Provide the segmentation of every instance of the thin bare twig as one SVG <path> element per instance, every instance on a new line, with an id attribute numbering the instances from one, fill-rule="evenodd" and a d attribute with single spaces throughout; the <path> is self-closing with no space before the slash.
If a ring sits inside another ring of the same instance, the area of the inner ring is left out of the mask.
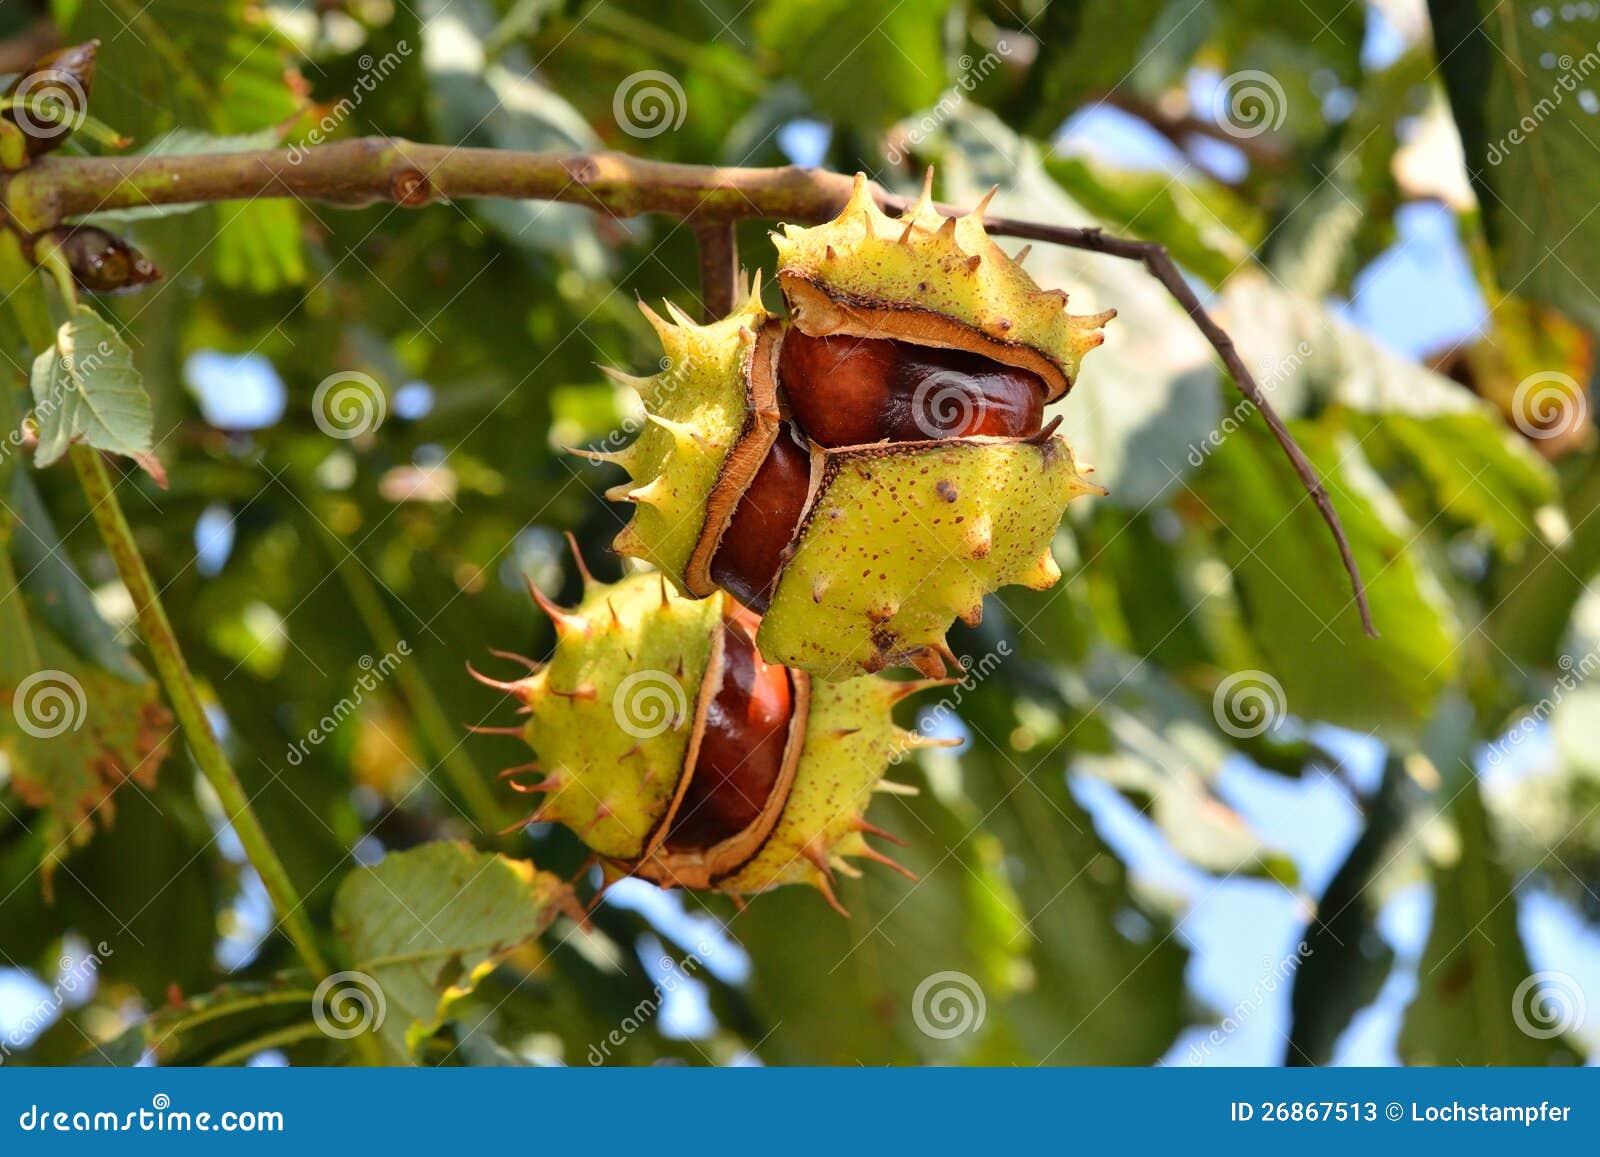
<path id="1" fill-rule="evenodd" d="M 832 219 L 848 200 L 853 181 L 840 173 L 798 168 L 735 168 L 656 162 L 612 152 L 548 153 L 422 145 L 385 138 L 362 138 L 308 148 L 188 156 L 46 157 L 6 179 L 0 198 L 16 225 L 35 233 L 85 213 L 129 207 L 291 196 L 353 207 L 386 201 L 413 208 L 443 199 L 502 197 L 570 202 L 622 218 L 657 211 L 691 219 L 703 241 L 713 226 L 750 218 L 775 218 L 809 225 Z M 1101 230 L 986 217 L 985 226 L 993 234 L 1038 240 L 1139 262 L 1173 294 L 1217 353 L 1242 394 L 1259 410 L 1333 535 L 1367 634 L 1376 634 L 1360 572 L 1339 519 L 1316 472 L 1272 408 L 1224 330 L 1208 314 L 1163 245 L 1108 235 Z M 877 190 L 876 197 L 885 210 L 904 210 L 908 199 Z"/>
<path id="2" fill-rule="evenodd" d="M 701 300 L 705 321 L 709 322 L 725 316 L 732 311 L 739 291 L 739 275 L 736 231 L 733 222 L 719 222 L 694 226 L 694 234 L 698 245 Z"/>

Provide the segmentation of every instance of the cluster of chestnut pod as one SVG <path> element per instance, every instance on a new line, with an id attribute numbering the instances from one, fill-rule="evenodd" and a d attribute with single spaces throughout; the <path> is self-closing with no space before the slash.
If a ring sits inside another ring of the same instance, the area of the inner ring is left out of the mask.
<path id="1" fill-rule="evenodd" d="M 741 897 L 794 881 L 813 884 L 838 908 L 831 881 L 859 856 L 899 867 L 866 839 L 890 836 L 864 818 L 873 792 L 898 789 L 882 776 L 908 749 L 934 741 L 894 724 L 897 700 L 941 681 L 952 658 L 943 637 L 955 618 L 977 623 L 985 594 L 1012 582 L 1043 590 L 1060 578 L 1049 546 L 1068 500 L 1100 489 L 1083 479 L 1044 408 L 1066 394 L 1110 315 L 1068 315 L 1061 290 L 1044 290 L 984 232 L 982 204 L 964 217 L 945 216 L 931 200 L 931 175 L 921 198 L 899 219 L 884 215 L 864 177 L 833 222 L 774 233 L 786 319 L 765 309 L 758 284 L 728 317 L 700 326 L 669 305 L 670 321 L 642 307 L 663 342 L 662 371 L 646 379 L 611 373 L 639 395 L 646 417 L 639 436 L 621 452 L 574 451 L 627 471 L 606 496 L 634 508 L 614 550 L 642 565 L 613 585 L 585 577 L 584 598 L 570 610 L 534 594 L 557 628 L 553 656 L 514 682 L 477 678 L 516 697 L 526 721 L 503 731 L 524 739 L 540 758 L 506 773 L 515 788 L 544 797 L 528 821 L 571 826 L 615 879 L 625 875 Z M 922 680 L 892 680 L 879 673 L 889 667 L 915 667 Z"/>

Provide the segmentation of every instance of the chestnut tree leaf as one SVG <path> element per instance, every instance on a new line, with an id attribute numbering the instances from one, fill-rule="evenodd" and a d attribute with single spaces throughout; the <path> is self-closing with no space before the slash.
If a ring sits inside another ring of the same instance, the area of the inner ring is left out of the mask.
<path id="1" fill-rule="evenodd" d="M 39 432 L 34 464 L 43 468 L 62 458 L 71 442 L 82 440 L 95 448 L 136 458 L 152 453 L 152 409 L 131 351 L 118 332 L 89 307 L 80 305 L 57 332 L 54 347 L 37 355 L 29 378 L 35 404 L 33 415 Z"/>
<path id="2" fill-rule="evenodd" d="M 226 985 L 160 1008 L 119 1035 L 85 1052 L 79 1063 L 89 1066 L 131 1067 L 144 1062 L 167 1066 L 196 1066 L 225 1059 L 237 1064 L 249 1056 L 238 1050 L 269 1033 L 279 1033 L 303 1023 L 311 1030 L 307 1035 L 314 1040 L 327 1041 L 311 1020 L 314 994 L 310 986 L 277 980 Z"/>
<path id="3" fill-rule="evenodd" d="M 1412 738 L 1460 667 L 1458 643 L 1463 626 L 1421 550 L 1407 548 L 1419 534 L 1369 465 L 1358 443 L 1325 422 L 1293 422 L 1292 431 L 1325 482 L 1364 577 L 1379 638 L 1365 637 L 1335 546 L 1288 463 L 1270 436 L 1255 423 L 1243 424 L 1217 448 L 1188 484 L 1195 519 L 1213 524 L 1253 645 L 1229 660 L 1237 671 L 1260 667 L 1282 683 L 1277 713 L 1355 726 L 1391 738 Z"/>
<path id="4" fill-rule="evenodd" d="M 534 869 L 531 863 L 476 851 L 464 844 L 437 842 L 388 855 L 377 865 L 354 872 L 343 881 L 333 901 L 333 925 L 353 969 L 350 997 L 366 1001 L 368 1020 L 394 1055 L 410 1057 L 416 1044 L 440 1028 L 452 1002 L 466 994 L 507 954 L 542 933 L 561 911 L 575 909 L 570 890 L 557 877 Z M 329 990 L 325 1014 L 340 1025 L 339 992 Z"/>
<path id="5" fill-rule="evenodd" d="M 117 790 L 129 781 L 151 788 L 168 753 L 174 729 L 170 712 L 160 702 L 154 681 L 133 682 L 82 662 L 47 628 L 35 623 L 31 629 L 32 647 L 14 646 L 11 631 L 0 665 L 0 750 L 9 758 L 10 788 L 24 803 L 49 813 L 57 839 L 69 845 L 86 843 L 96 828 L 89 821 L 108 827 L 114 820 Z"/>
<path id="6" fill-rule="evenodd" d="M 789 78 L 805 90 L 820 113 L 871 136 L 885 131 L 892 122 L 938 100 L 948 81 L 940 34 L 949 0 L 778 0 L 765 6 L 756 20 L 757 39 Z"/>
<path id="7" fill-rule="evenodd" d="M 728 925 L 753 958 L 750 1000 L 770 1030 L 764 1046 L 783 1063 L 857 1064 L 960 1063 L 1016 1064 L 1038 1059 L 1019 1047 L 1006 1010 L 1025 968 L 1029 937 L 1018 897 L 1003 869 L 1003 846 L 975 824 L 979 817 L 969 803 L 924 789 L 917 797 L 894 796 L 895 805 L 874 808 L 874 822 L 907 838 L 907 846 L 888 850 L 919 878 L 915 884 L 881 866 L 863 862 L 862 878 L 836 880 L 837 897 L 853 917 L 844 921 L 812 887 L 784 887 L 763 895 Z M 910 765 L 890 770 L 891 780 L 912 780 Z M 798 941 L 808 945 L 804 954 L 787 949 Z"/>
<path id="8" fill-rule="evenodd" d="M 1592 329 L 1600 327 L 1600 301 L 1584 278 L 1600 259 L 1600 218 L 1593 213 L 1594 188 L 1582 175 L 1591 173 L 1600 124 L 1595 116 L 1594 73 L 1600 53 L 1600 18 L 1592 6 L 1515 4 L 1497 0 L 1429 0 L 1436 53 L 1460 133 L 1466 168 L 1476 190 L 1501 287 L 1557 306 Z"/>

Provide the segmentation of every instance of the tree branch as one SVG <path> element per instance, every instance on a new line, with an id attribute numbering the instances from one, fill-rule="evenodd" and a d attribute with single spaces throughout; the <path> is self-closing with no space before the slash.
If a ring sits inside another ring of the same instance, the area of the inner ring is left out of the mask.
<path id="1" fill-rule="evenodd" d="M 739 275 L 736 231 L 732 222 L 697 225 L 694 230 L 699 255 L 700 287 L 704 320 L 708 323 L 725 316 L 732 311 L 739 292 Z"/>
<path id="2" fill-rule="evenodd" d="M 655 211 L 692 219 L 702 243 L 702 271 L 712 259 L 725 268 L 729 256 L 704 248 L 712 228 L 755 216 L 811 225 L 832 219 L 848 200 L 853 180 L 842 174 L 799 168 L 734 168 L 655 162 L 613 152 L 540 153 L 416 144 L 381 138 L 363 138 L 307 148 L 187 156 L 45 157 L 7 178 L 0 199 L 19 227 L 37 233 L 70 218 L 102 210 L 284 196 L 356 207 L 385 201 L 414 208 L 442 199 L 501 197 L 571 202 L 621 218 Z M 1162 245 L 1111 236 L 1098 229 L 1057 226 L 986 216 L 985 227 L 993 234 L 1038 240 L 1139 262 L 1173 294 L 1217 353 L 1241 392 L 1261 413 L 1333 535 L 1367 633 L 1376 634 L 1360 573 L 1339 519 L 1319 477 L 1264 396 L 1227 335 L 1208 314 Z M 888 211 L 904 211 L 909 199 L 877 191 L 878 201 Z"/>

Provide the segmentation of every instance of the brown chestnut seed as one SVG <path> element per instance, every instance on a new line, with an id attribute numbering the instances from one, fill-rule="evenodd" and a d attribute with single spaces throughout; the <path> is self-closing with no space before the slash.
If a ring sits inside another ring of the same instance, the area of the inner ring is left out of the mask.
<path id="1" fill-rule="evenodd" d="M 814 338 L 793 327 L 785 335 L 779 362 L 779 382 L 800 426 L 816 443 L 831 448 L 887 441 L 901 442 L 986 435 L 1024 437 L 1041 429 L 1045 386 L 1037 375 L 967 351 L 921 346 L 893 339 L 874 339 L 843 335 Z"/>
<path id="2" fill-rule="evenodd" d="M 709 567 L 713 581 L 753 611 L 764 612 L 771 598 L 781 566 L 783 552 L 794 538 L 807 498 L 810 476 L 810 456 L 791 424 L 785 422 L 767 456 L 737 504 Z"/>
<path id="3" fill-rule="evenodd" d="M 845 336 L 812 338 L 793 326 L 786 331 L 780 351 L 778 378 L 797 420 L 812 439 L 827 447 L 864 444 L 883 440 L 883 409 L 896 353 L 896 342 Z"/>
<path id="4" fill-rule="evenodd" d="M 754 617 L 736 608 L 724 625 L 724 663 L 721 684 L 707 712 L 704 731 L 690 781 L 664 844 L 668 852 L 701 851 L 746 830 L 759 818 L 781 775 L 793 706 L 790 674 L 784 666 L 765 663 L 754 645 Z"/>

